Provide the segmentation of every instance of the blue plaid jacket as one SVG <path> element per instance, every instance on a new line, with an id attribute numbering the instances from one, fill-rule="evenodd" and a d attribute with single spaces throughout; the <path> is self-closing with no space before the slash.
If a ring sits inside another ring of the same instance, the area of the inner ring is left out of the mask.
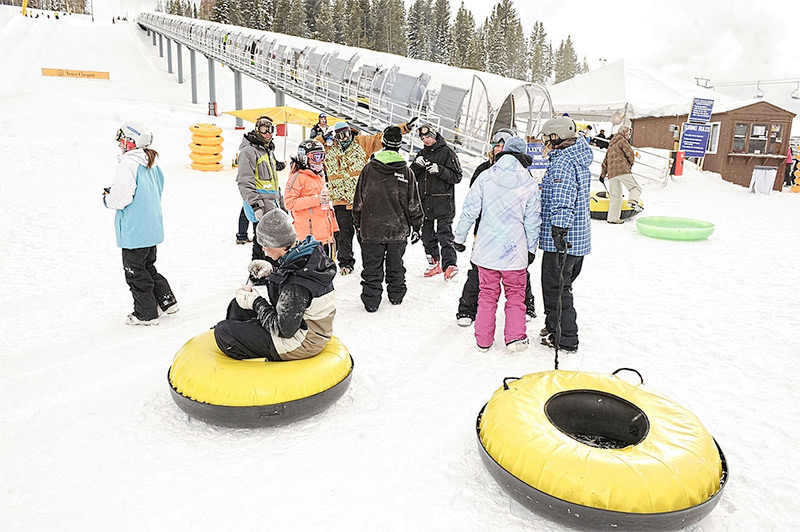
<path id="1" fill-rule="evenodd" d="M 573 245 L 568 250 L 568 255 L 581 256 L 589 254 L 591 249 L 589 199 L 590 189 L 590 174 L 589 167 L 593 159 L 592 152 L 585 137 L 578 137 L 574 144 L 566 148 L 552 150 L 549 155 L 550 162 L 542 183 L 542 222 L 540 231 L 539 246 L 543 251 L 556 252 L 551 232 L 551 226 L 569 228 L 566 240 Z"/>

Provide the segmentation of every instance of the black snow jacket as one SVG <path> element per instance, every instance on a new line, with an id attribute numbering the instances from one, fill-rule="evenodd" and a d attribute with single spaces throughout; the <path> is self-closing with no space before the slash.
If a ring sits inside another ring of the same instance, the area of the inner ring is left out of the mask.
<path id="1" fill-rule="evenodd" d="M 416 156 L 411 165 L 411 169 L 414 173 L 418 181 L 424 214 L 426 219 L 455 217 L 455 191 L 454 186 L 462 180 L 462 171 L 459 160 L 453 149 L 449 147 L 443 137 L 437 133 L 436 141 L 432 146 L 423 148 Z M 426 163 L 437 163 L 440 172 L 432 173 L 428 171 Z"/>
<path id="2" fill-rule="evenodd" d="M 362 241 L 369 244 L 382 243 L 396 243 L 405 242 L 410 234 L 409 226 L 416 231 L 420 230 L 423 220 L 423 216 L 417 184 L 413 173 L 400 155 L 396 152 L 385 150 L 374 155 L 361 171 L 356 187 L 352 212 L 355 224 L 359 229 Z"/>

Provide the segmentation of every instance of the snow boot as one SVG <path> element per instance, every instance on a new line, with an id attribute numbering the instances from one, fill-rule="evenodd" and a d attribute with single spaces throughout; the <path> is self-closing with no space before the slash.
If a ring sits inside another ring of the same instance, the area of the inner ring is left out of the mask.
<path id="1" fill-rule="evenodd" d="M 150 320 L 144 320 L 137 317 L 133 312 L 126 317 L 125 323 L 128 325 L 138 325 L 151 326 L 160 324 L 157 317 Z"/>
<path id="2" fill-rule="evenodd" d="M 472 325 L 474 321 L 474 317 L 470 315 L 458 313 L 457 316 L 457 324 L 462 327 L 468 327 Z"/>
<path id="3" fill-rule="evenodd" d="M 518 352 L 527 349 L 529 346 L 529 340 L 528 337 L 512 341 L 505 345 L 509 351 L 514 352 Z"/>
<path id="4" fill-rule="evenodd" d="M 555 349 L 555 344 L 553 335 L 549 333 L 549 335 L 541 338 L 541 344 Z M 578 349 L 578 345 L 574 346 L 558 345 L 558 349 L 567 352 L 576 352 Z"/>
<path id="5" fill-rule="evenodd" d="M 439 258 L 435 258 L 429 255 L 427 256 L 430 267 L 424 272 L 424 277 L 428 278 L 433 277 L 437 275 L 442 273 L 442 270 Z"/>
<path id="6" fill-rule="evenodd" d="M 446 268 L 444 272 L 444 279 L 447 281 L 452 280 L 457 275 L 459 271 L 457 267 L 458 266 L 452 265 Z"/>
<path id="7" fill-rule="evenodd" d="M 344 266 L 340 268 L 339 273 L 342 276 L 346 276 L 352 273 L 353 273 L 353 268 L 348 266 Z"/>

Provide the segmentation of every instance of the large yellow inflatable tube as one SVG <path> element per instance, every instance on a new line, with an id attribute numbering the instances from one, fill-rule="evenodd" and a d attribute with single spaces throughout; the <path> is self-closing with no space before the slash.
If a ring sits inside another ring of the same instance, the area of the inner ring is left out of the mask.
<path id="1" fill-rule="evenodd" d="M 177 353 L 169 372 L 169 383 L 178 406 L 191 415 L 212 423 L 230 426 L 264 426 L 290 422 L 316 413 L 326 408 L 341 395 L 348 386 L 353 367 L 352 359 L 347 349 L 335 336 L 318 355 L 307 359 L 282 362 L 271 362 L 264 359 L 236 360 L 226 356 L 218 348 L 212 331 L 207 331 L 189 340 Z"/>
<path id="2" fill-rule="evenodd" d="M 191 143 L 188 145 L 190 148 L 192 153 L 201 154 L 212 155 L 221 153 L 223 149 L 221 144 L 213 145 L 208 145 L 195 143 Z"/>
<path id="3" fill-rule="evenodd" d="M 221 135 L 222 129 L 217 126 L 212 124 L 198 123 L 190 126 L 189 129 L 194 135 L 205 137 L 213 137 Z"/>
<path id="4" fill-rule="evenodd" d="M 590 217 L 593 219 L 606 219 L 608 214 L 609 206 L 610 201 L 605 191 L 595 191 L 590 194 Z M 636 212 L 629 206 L 627 199 L 622 199 L 620 218 L 625 219 L 635 216 Z M 643 206 L 645 205 L 641 200 L 639 203 Z"/>
<path id="5" fill-rule="evenodd" d="M 193 169 L 201 171 L 219 171 L 223 169 L 223 165 L 220 163 L 216 163 L 206 164 L 193 162 L 190 166 Z"/>
<path id="6" fill-rule="evenodd" d="M 206 136 L 192 135 L 191 140 L 192 140 L 192 144 L 208 146 L 213 146 L 217 147 L 221 152 L 222 148 L 221 145 L 225 139 L 220 136 Z"/>
<path id="7" fill-rule="evenodd" d="M 568 371 L 554 371 L 530 374 L 497 390 L 487 404 L 479 420 L 478 434 L 485 451 L 506 471 L 527 485 L 555 498 L 588 507 L 632 514 L 656 514 L 691 508 L 707 501 L 720 490 L 723 471 L 721 454 L 714 440 L 695 415 L 664 396 L 611 375 Z M 581 416 L 590 419 L 575 400 L 590 393 L 594 409 L 605 400 L 609 407 L 618 402 L 629 415 L 623 428 L 635 442 L 622 448 L 599 448 L 580 441 L 566 433 L 557 423 L 580 424 Z M 573 400 L 572 413 L 562 411 Z"/>
<path id="8" fill-rule="evenodd" d="M 213 154 L 205 154 L 192 152 L 190 155 L 190 159 L 196 163 L 209 165 L 220 162 L 223 157 L 221 153 Z"/>

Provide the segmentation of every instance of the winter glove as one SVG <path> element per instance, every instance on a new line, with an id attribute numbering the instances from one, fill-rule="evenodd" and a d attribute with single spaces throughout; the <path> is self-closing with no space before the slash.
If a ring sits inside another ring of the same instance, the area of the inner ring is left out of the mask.
<path id="1" fill-rule="evenodd" d="M 281 171 L 285 169 L 286 166 L 285 162 L 277 161 L 276 162 L 276 169 L 277 171 Z"/>
<path id="2" fill-rule="evenodd" d="M 105 187 L 103 190 L 103 196 L 110 194 L 110 187 Z"/>
<path id="3" fill-rule="evenodd" d="M 236 291 L 236 301 L 239 306 L 243 309 L 252 310 L 255 301 L 260 295 L 249 287 L 242 287 Z"/>
<path id="4" fill-rule="evenodd" d="M 421 167 L 425 167 L 426 168 L 429 163 L 428 162 L 425 158 L 420 155 L 416 157 L 413 163 L 414 164 Z"/>
<path id="5" fill-rule="evenodd" d="M 415 127 L 414 124 L 417 120 L 419 116 L 415 116 L 406 122 L 407 129 L 408 127 L 409 132 L 413 131 L 414 127 Z"/>
<path id="6" fill-rule="evenodd" d="M 457 252 L 463 252 L 467 249 L 466 248 L 465 244 L 455 242 L 453 245 L 453 246 Z"/>
<path id="7" fill-rule="evenodd" d="M 325 206 L 329 205 L 330 201 L 330 192 L 326 189 L 324 189 L 320 192 L 319 197 L 320 205 Z"/>
<path id="8" fill-rule="evenodd" d="M 555 247 L 559 251 L 566 251 L 567 247 L 571 247 L 571 244 L 565 241 L 565 238 L 568 233 L 568 228 L 564 228 L 556 226 L 552 226 L 551 230 L 551 234 L 553 238 Z"/>
<path id="9" fill-rule="evenodd" d="M 428 173 L 432 174 L 436 174 L 440 172 L 440 169 L 438 164 L 434 162 L 429 164 L 427 167 Z"/>
<path id="10" fill-rule="evenodd" d="M 535 258 L 535 253 L 533 252 L 528 251 L 528 266 L 529 266 L 534 262 Z"/>
<path id="11" fill-rule="evenodd" d="M 264 278 L 268 276 L 272 273 L 273 269 L 272 264 L 267 261 L 262 259 L 260 259 L 251 261 L 248 265 L 248 271 L 254 278 L 259 279 Z"/>
<path id="12" fill-rule="evenodd" d="M 410 238 L 410 242 L 412 245 L 415 244 L 421 240 L 421 235 L 419 231 L 420 230 L 412 229 L 411 235 Z"/>
<path id="13" fill-rule="evenodd" d="M 606 178 L 603 176 L 601 176 L 600 175 L 599 180 L 601 183 L 605 183 Z"/>

